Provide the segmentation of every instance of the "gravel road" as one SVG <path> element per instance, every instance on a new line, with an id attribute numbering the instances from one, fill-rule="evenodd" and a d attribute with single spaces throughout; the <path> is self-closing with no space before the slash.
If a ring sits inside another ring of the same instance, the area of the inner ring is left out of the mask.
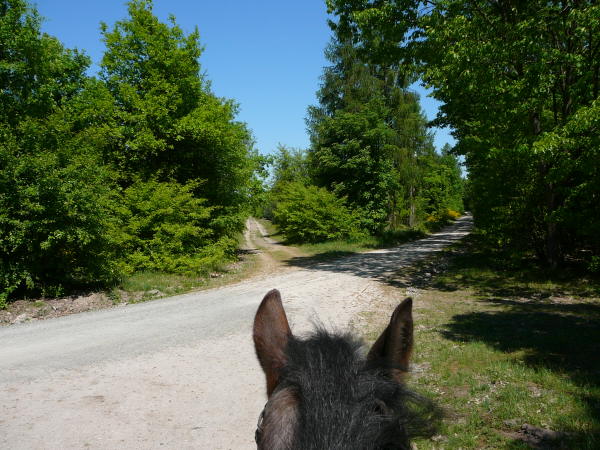
<path id="1" fill-rule="evenodd" d="M 292 258 L 287 267 L 234 285 L 138 304 L 0 328 L 0 449 L 152 449 L 156 448 L 191 449 L 253 449 L 256 420 L 265 402 L 264 378 L 255 357 L 251 337 L 253 315 L 264 294 L 274 287 L 281 291 L 292 329 L 297 335 L 310 330 L 317 319 L 328 327 L 345 328 L 357 314 L 390 294 L 383 281 L 395 271 L 447 246 L 467 234 L 471 227 L 471 217 L 465 216 L 450 227 L 425 239 L 394 248 L 355 255 L 333 262 L 303 265 L 300 257 Z M 278 244 L 264 240 L 258 233 L 249 238 L 257 248 L 268 249 Z"/>

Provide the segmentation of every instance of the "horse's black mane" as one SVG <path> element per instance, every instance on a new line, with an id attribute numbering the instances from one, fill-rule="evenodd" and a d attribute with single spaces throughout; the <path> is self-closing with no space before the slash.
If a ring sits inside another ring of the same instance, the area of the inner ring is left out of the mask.
<path id="1" fill-rule="evenodd" d="M 298 438 L 294 442 L 294 448 L 306 450 L 317 449 L 399 449 L 410 448 L 409 438 L 432 434 L 437 411 L 430 401 L 412 392 L 392 378 L 390 368 L 377 361 L 366 361 L 362 342 L 348 334 L 332 334 L 321 328 L 305 339 L 290 337 L 286 352 L 287 363 L 282 370 L 280 383 L 276 390 L 288 389 L 294 392 L 299 400 Z"/>

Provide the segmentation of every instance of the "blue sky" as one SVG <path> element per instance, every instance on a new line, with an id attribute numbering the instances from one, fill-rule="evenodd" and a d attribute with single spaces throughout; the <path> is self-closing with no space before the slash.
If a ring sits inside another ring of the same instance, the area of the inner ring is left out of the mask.
<path id="1" fill-rule="evenodd" d="M 189 34 L 198 25 L 201 42 L 205 49 L 200 61 L 216 95 L 235 99 L 240 105 L 239 120 L 246 122 L 253 133 L 258 149 L 263 153 L 273 153 L 278 143 L 305 149 L 309 143 L 304 120 L 307 106 L 316 103 L 315 93 L 319 87 L 322 68 L 328 64 L 322 53 L 330 38 L 325 0 L 304 0 L 300 2 L 276 0 L 154 0 L 154 13 L 164 22 L 170 14 L 174 14 L 178 25 Z M 100 39 L 100 21 L 106 22 L 111 27 L 116 21 L 127 17 L 126 3 L 121 0 L 87 1 L 77 0 L 33 0 L 44 20 L 42 30 L 56 37 L 67 47 L 84 50 L 96 65 L 91 69 L 95 73 L 104 51 L 104 46 Z M 438 102 L 426 96 L 422 88 L 416 87 L 421 96 L 422 106 L 428 118 L 433 118 L 437 112 Z M 435 145 L 440 148 L 446 142 L 455 143 L 446 130 L 436 130 Z"/>

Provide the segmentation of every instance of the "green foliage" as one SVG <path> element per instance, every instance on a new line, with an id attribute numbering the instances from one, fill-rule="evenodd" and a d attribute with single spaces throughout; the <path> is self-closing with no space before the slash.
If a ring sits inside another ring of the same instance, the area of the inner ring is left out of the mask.
<path id="1" fill-rule="evenodd" d="M 216 240 L 210 221 L 213 208 L 205 206 L 205 200 L 194 197 L 193 192 L 196 186 L 192 184 L 183 186 L 173 182 L 160 182 L 152 180 L 147 182 L 137 181 L 123 192 L 122 200 L 117 212 L 123 228 L 115 230 L 119 244 L 121 262 L 125 274 L 130 274 L 136 271 L 163 271 L 169 273 L 193 274 L 206 273 L 232 258 L 237 244 L 234 240 L 226 237 Z"/>
<path id="2" fill-rule="evenodd" d="M 459 211 L 463 211 L 463 201 L 464 183 L 461 177 L 461 172 L 458 162 L 454 156 L 450 154 L 450 148 L 447 143 L 440 155 L 436 153 L 431 153 L 423 158 L 424 165 L 421 196 L 423 200 L 423 208 L 425 213 L 443 215 L 449 210 Z"/>
<path id="3" fill-rule="evenodd" d="M 286 147 L 285 145 L 279 144 L 275 153 L 265 157 L 265 167 L 268 166 L 272 167 L 271 173 L 266 175 L 265 179 L 270 178 L 269 183 L 264 185 L 265 188 L 254 201 L 258 201 L 256 210 L 257 216 L 272 220 L 274 211 L 277 194 L 289 183 L 296 182 L 307 185 L 311 184 L 310 167 L 308 160 L 308 156 L 305 150 Z"/>
<path id="4" fill-rule="evenodd" d="M 252 153 L 251 158 L 254 168 L 253 174 L 250 180 L 245 203 L 246 207 L 244 213 L 257 217 L 266 217 L 265 212 L 270 201 L 269 185 L 267 181 L 270 175 L 268 168 L 271 165 L 272 157 L 258 154 L 256 148 Z"/>
<path id="5" fill-rule="evenodd" d="M 396 179 L 393 174 L 393 165 L 391 160 L 385 157 L 391 146 L 390 142 L 393 138 L 392 132 L 386 125 L 377 111 L 367 110 L 354 113 L 340 112 L 331 118 L 324 119 L 314 131 L 318 137 L 310 154 L 315 179 L 319 185 L 327 187 L 340 197 L 347 197 L 352 207 L 364 209 L 369 219 L 369 230 L 376 231 L 384 227 L 387 219 L 389 194 L 394 190 Z"/>
<path id="6" fill-rule="evenodd" d="M 127 181 L 139 176 L 145 179 L 156 177 L 162 181 L 175 180 L 184 184 L 190 181 L 199 181 L 197 195 L 208 200 L 210 204 L 239 208 L 246 202 L 255 165 L 252 156 L 252 139 L 246 125 L 235 120 L 238 108 L 235 102 L 217 97 L 210 92 L 209 85 L 200 74 L 199 57 L 202 51 L 197 30 L 187 35 L 176 25 L 174 16 L 169 18 L 170 24 L 161 23 L 152 12 L 152 2 L 147 0 L 133 0 L 128 3 L 129 18 L 116 23 L 111 31 L 106 24 L 102 25 L 103 39 L 107 48 L 101 64 L 101 76 L 114 98 L 118 127 L 117 140 L 107 150 L 108 157 L 122 169 L 123 176 Z"/>
<path id="7" fill-rule="evenodd" d="M 2 13 L 0 20 L 0 75 L 2 79 L 0 128 L 0 291 L 5 302 L 12 291 L 25 290 L 54 296 L 68 289 L 112 282 L 118 275 L 111 242 L 105 231 L 113 225 L 109 212 L 112 207 L 113 175 L 90 150 L 90 143 L 80 137 L 72 118 L 78 115 L 74 102 L 81 94 L 86 82 L 85 72 L 89 59 L 75 51 L 65 50 L 57 40 L 41 33 L 39 17 L 23 1 L 0 1 Z"/>
<path id="8" fill-rule="evenodd" d="M 424 224 L 425 229 L 432 232 L 438 231 L 447 225 L 459 218 L 461 215 L 459 212 L 451 209 L 441 209 L 443 210 L 438 210 L 433 213 L 426 218 Z"/>
<path id="9" fill-rule="evenodd" d="M 411 81 L 410 72 L 393 63 L 374 60 L 374 56 L 361 53 L 352 29 L 341 28 L 331 23 L 336 36 L 325 53 L 332 64 L 324 70 L 322 86 L 317 94 L 321 105 L 310 107 L 307 121 L 311 135 L 311 145 L 309 156 L 311 175 L 315 183 L 330 190 L 340 197 L 347 197 L 350 207 L 360 209 L 368 220 L 365 224 L 371 233 L 381 234 L 385 231 L 415 226 L 434 211 L 450 208 L 462 210 L 462 182 L 456 159 L 446 152 L 441 158 L 433 149 L 432 137 L 427 131 L 425 118 L 421 111 L 416 94 L 407 90 L 407 85 Z"/>
<path id="10" fill-rule="evenodd" d="M 272 180 L 272 190 L 277 191 L 279 186 L 286 183 L 295 182 L 301 182 L 309 185 L 311 180 L 310 169 L 307 152 L 301 149 L 288 148 L 284 145 L 279 145 L 276 152 L 272 157 L 271 163 L 273 167 Z"/>
<path id="11" fill-rule="evenodd" d="M 5 309 L 8 305 L 8 297 L 9 293 L 7 292 L 4 292 L 0 293 L 0 310 Z"/>
<path id="12" fill-rule="evenodd" d="M 135 0 L 128 3 L 129 18 L 117 22 L 111 32 L 103 22 L 101 29 L 107 49 L 103 57 L 101 77 L 113 95 L 118 108 L 118 114 L 121 124 L 121 141 L 113 150 L 112 156 L 121 166 L 133 172 L 133 166 L 142 165 L 136 170 L 153 170 L 157 155 L 173 148 L 170 139 L 174 133 L 175 121 L 188 114 L 194 109 L 202 94 L 198 59 L 201 53 L 198 30 L 186 37 L 171 17 L 171 27 L 160 22 L 152 12 L 152 2 L 143 0 Z"/>
<path id="13" fill-rule="evenodd" d="M 353 39 L 362 54 L 373 54 L 387 64 L 395 64 L 416 70 L 442 105 L 435 124 L 452 127 L 458 140 L 455 152 L 465 155 L 469 173 L 472 207 L 478 227 L 499 245 L 508 245 L 525 250 L 535 250 L 541 259 L 553 266 L 558 265 L 565 256 L 586 248 L 598 253 L 598 243 L 590 229 L 597 228 L 597 197 L 596 182 L 598 162 L 595 138 L 599 133 L 591 118 L 600 92 L 600 72 L 598 68 L 600 31 L 600 5 L 590 0 L 574 2 L 473 2 L 462 0 L 445 0 L 427 5 L 415 0 L 356 1 L 350 0 L 327 0 L 328 8 L 339 17 L 334 27 L 340 37 Z M 579 131 L 574 130 L 580 121 Z"/>
<path id="14" fill-rule="evenodd" d="M 59 295 L 74 289 L 106 286 L 137 270 L 154 270 L 195 276 L 213 270 L 232 258 L 237 243 L 233 238 L 243 226 L 250 195 L 263 188 L 258 173 L 264 163 L 252 148 L 252 140 L 246 125 L 235 120 L 237 105 L 232 101 L 215 97 L 201 75 L 198 59 L 201 53 L 197 30 L 186 36 L 170 17 L 170 24 L 162 24 L 152 13 L 152 1 L 134 0 L 128 3 L 130 18 L 117 22 L 112 31 L 102 24 L 103 39 L 108 48 L 102 61 L 100 80 L 85 75 L 90 59 L 75 50 L 64 49 L 55 38 L 41 33 L 38 13 L 23 0 L 0 0 L 0 212 L 0 307 L 17 294 Z"/>
<path id="15" fill-rule="evenodd" d="M 592 256 L 590 261 L 588 265 L 588 270 L 593 273 L 600 273 L 600 256 L 594 256 L 596 255 Z"/>
<path id="16" fill-rule="evenodd" d="M 22 150 L 14 137 L 5 132 L 0 147 L 0 250 L 0 290 L 7 294 L 19 288 L 26 288 L 31 291 L 51 295 L 67 288 L 104 284 L 113 281 L 118 275 L 114 260 L 114 243 L 105 231 L 113 226 L 110 211 L 113 205 L 111 174 L 88 154 L 72 155 L 57 151 L 52 153 L 45 148 Z"/>
<path id="17" fill-rule="evenodd" d="M 360 229 L 360 218 L 346 207 L 345 202 L 326 190 L 315 186 L 307 186 L 300 182 L 292 182 L 282 185 L 276 197 L 276 204 L 273 216 L 273 221 L 291 242 L 307 242 L 312 243 L 330 240 L 359 238 L 365 235 Z"/>
<path id="18" fill-rule="evenodd" d="M 0 93 L 0 123 L 15 127 L 25 118 L 43 118 L 63 102 L 78 92 L 85 77 L 85 71 L 89 64 L 89 58 L 75 50 L 65 50 L 57 39 L 41 33 L 40 28 L 41 19 L 34 9 L 30 9 L 25 0 L 0 0 L 0 84 L 1 88 Z"/>
<path id="19" fill-rule="evenodd" d="M 446 149 L 443 155 L 436 154 L 416 95 L 406 89 L 411 80 L 410 73 L 395 64 L 374 60 L 361 53 L 351 29 L 342 29 L 331 23 L 335 36 L 325 53 L 332 65 L 325 68 L 318 93 L 319 105 L 309 107 L 307 121 L 311 138 L 311 146 L 307 153 L 290 151 L 283 146 L 274 158 L 273 186 L 272 191 L 275 208 L 272 214 L 274 221 L 279 223 L 284 234 L 294 241 L 305 242 L 339 239 L 336 235 L 349 237 L 360 230 L 376 235 L 389 242 L 405 236 L 407 230 L 424 221 L 428 215 L 437 214 L 445 220 L 443 213 L 449 209 L 462 210 L 463 183 L 456 158 Z M 311 206 L 305 208 L 305 200 Z"/>
<path id="20" fill-rule="evenodd" d="M 553 209 L 545 211 L 544 222 L 555 223 L 564 234 L 561 244 L 585 246 L 594 253 L 596 257 L 600 256 L 600 237 L 598 233 L 600 229 L 600 181 L 600 99 L 596 99 L 589 107 L 581 107 L 564 126 L 544 134 L 532 147 L 536 157 L 548 164 L 548 173 L 538 184 L 545 182 L 554 184 L 557 196 L 560 200 Z"/>

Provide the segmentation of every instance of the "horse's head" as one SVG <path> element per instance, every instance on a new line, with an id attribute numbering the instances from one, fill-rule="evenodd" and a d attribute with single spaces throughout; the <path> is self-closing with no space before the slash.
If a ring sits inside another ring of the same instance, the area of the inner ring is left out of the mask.
<path id="1" fill-rule="evenodd" d="M 268 401 L 260 417 L 256 435 L 256 442 L 260 450 L 304 449 L 410 449 L 409 437 L 424 429 L 423 411 L 429 408 L 427 401 L 404 388 L 402 381 L 403 375 L 407 370 L 413 342 L 412 299 L 406 298 L 395 310 L 387 327 L 373 345 L 365 358 L 362 343 L 349 335 L 335 335 L 319 329 L 307 339 L 297 339 L 291 332 L 279 292 L 273 289 L 264 298 L 256 313 L 253 335 L 257 355 L 266 377 Z"/>

